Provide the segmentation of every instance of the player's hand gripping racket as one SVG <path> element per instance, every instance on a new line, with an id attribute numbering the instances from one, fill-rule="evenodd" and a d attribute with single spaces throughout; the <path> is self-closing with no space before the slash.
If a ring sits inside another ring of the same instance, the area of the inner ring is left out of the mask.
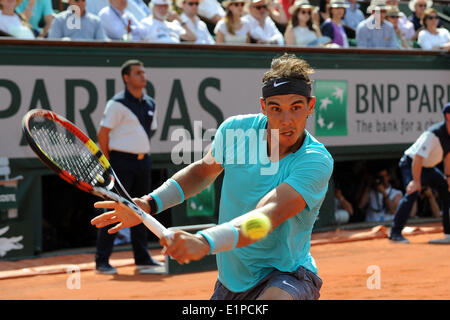
<path id="1" fill-rule="evenodd" d="M 32 149 L 43 162 L 63 179 L 84 191 L 95 195 L 107 200 L 112 200 L 124 204 L 134 212 L 150 231 L 160 238 L 164 237 L 170 241 L 174 232 L 168 230 L 159 222 L 140 208 L 132 199 L 120 183 L 109 162 L 94 142 L 71 122 L 51 111 L 39 109 L 33 109 L 26 114 L 22 121 L 22 126 L 25 137 Z"/>

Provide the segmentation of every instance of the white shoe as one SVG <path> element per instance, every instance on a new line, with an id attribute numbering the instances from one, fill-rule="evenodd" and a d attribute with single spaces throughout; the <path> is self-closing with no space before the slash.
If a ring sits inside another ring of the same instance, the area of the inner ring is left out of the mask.
<path id="1" fill-rule="evenodd" d="M 444 238 L 438 239 L 434 239 L 429 241 L 430 244 L 450 244 L 450 235 L 445 234 Z"/>
<path id="2" fill-rule="evenodd" d="M 140 274 L 161 274 L 166 272 L 165 268 L 165 264 L 161 262 L 154 260 L 155 264 L 153 265 L 136 265 L 136 269 L 138 270 Z"/>

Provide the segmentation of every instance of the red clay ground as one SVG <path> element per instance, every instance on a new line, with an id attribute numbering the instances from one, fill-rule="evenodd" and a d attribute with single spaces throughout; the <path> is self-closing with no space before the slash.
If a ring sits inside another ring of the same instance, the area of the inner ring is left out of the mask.
<path id="1" fill-rule="evenodd" d="M 408 236 L 411 241 L 410 245 L 392 244 L 385 238 L 387 230 L 381 229 L 359 231 L 360 239 L 371 233 L 373 239 L 348 242 L 339 239 L 339 233 L 327 233 L 313 236 L 312 254 L 316 260 L 324 284 L 321 291 L 321 300 L 350 299 L 354 300 L 365 299 L 373 300 L 384 299 L 419 299 L 446 300 L 450 299 L 450 246 L 428 244 L 428 240 L 442 237 L 442 233 L 429 233 L 425 232 Z M 216 271 L 171 275 L 143 275 L 135 274 L 130 251 L 113 253 L 112 264 L 118 266 L 119 275 L 96 275 L 92 269 L 93 254 L 86 254 L 27 260 L 14 262 L 0 262 L 0 300 L 31 299 L 131 299 L 171 300 L 186 300 L 209 299 L 217 275 Z M 62 273 L 32 276 L 25 275 L 35 272 L 57 272 L 56 264 L 78 264 L 81 269 L 81 289 L 68 289 L 66 283 L 70 275 L 64 272 L 66 266 L 60 266 Z M 367 283 L 374 276 L 373 271 L 368 273 L 369 266 L 375 266 L 379 271 L 380 289 L 369 289 Z M 158 250 L 151 250 L 157 259 L 163 259 Z M 346 241 L 356 237 L 354 231 L 351 235 L 345 234 Z M 334 243 L 322 243 L 325 238 L 334 238 Z"/>

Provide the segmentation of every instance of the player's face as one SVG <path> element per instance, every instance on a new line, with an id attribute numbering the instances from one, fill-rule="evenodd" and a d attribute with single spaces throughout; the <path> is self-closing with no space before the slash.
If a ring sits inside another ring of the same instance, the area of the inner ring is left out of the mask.
<path id="1" fill-rule="evenodd" d="M 272 129 L 279 129 L 279 141 L 280 153 L 283 149 L 292 147 L 302 139 L 304 134 L 307 118 L 313 112 L 315 103 L 315 97 L 310 98 L 308 102 L 308 97 L 294 94 L 289 94 L 285 95 L 279 95 L 266 98 L 265 101 L 261 97 L 261 102 L 262 112 L 268 117 L 268 132 Z"/>
<path id="2" fill-rule="evenodd" d="M 146 76 L 145 71 L 143 67 L 139 65 L 133 65 L 130 70 L 130 74 L 128 75 L 123 75 L 128 87 L 129 86 L 135 88 L 141 88 L 141 89 L 145 88 L 146 84 Z"/>

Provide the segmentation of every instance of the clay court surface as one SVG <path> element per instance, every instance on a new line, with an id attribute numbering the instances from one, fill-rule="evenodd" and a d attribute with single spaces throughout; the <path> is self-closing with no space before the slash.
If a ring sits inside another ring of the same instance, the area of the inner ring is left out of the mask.
<path id="1" fill-rule="evenodd" d="M 314 233 L 311 251 L 317 262 L 320 275 L 324 282 L 321 292 L 321 300 L 376 300 L 409 299 L 430 300 L 450 300 L 450 245 L 430 245 L 427 241 L 442 237 L 442 228 L 439 224 L 423 225 L 408 229 L 406 235 L 412 244 L 391 244 L 387 239 L 387 229 L 381 226 L 366 230 Z M 166 274 L 140 275 L 135 272 L 131 251 L 123 251 L 113 253 L 111 263 L 118 267 L 118 275 L 98 275 L 94 273 L 93 254 L 68 255 L 17 261 L 0 261 L 0 300 L 24 299 L 28 300 L 63 299 L 139 299 L 162 300 L 200 300 L 209 299 L 217 275 L 216 271 L 200 272 L 174 275 Z M 67 284 L 70 275 L 66 271 L 69 265 L 77 265 L 80 269 L 80 289 L 68 289 Z M 152 254 L 159 260 L 163 260 L 159 250 L 152 250 Z M 376 289 L 377 279 L 381 288 Z"/>

